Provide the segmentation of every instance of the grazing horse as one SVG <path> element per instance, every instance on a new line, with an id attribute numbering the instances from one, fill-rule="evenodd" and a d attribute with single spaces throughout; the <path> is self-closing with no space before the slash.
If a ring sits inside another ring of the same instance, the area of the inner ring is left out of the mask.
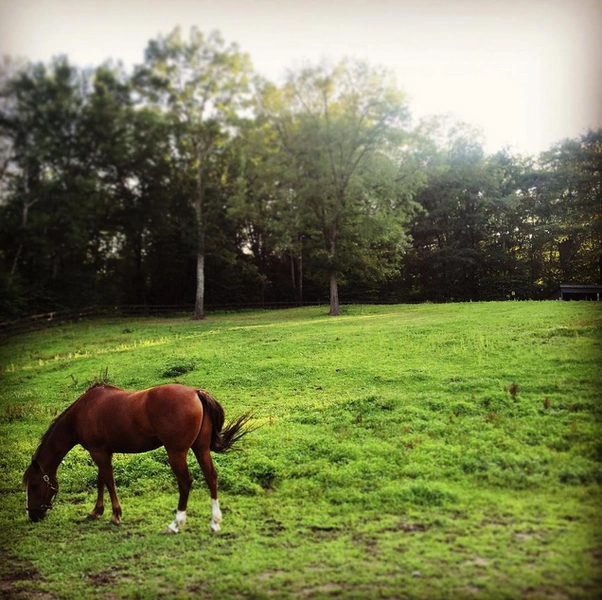
<path id="1" fill-rule="evenodd" d="M 122 512 L 116 491 L 112 465 L 112 453 L 141 453 L 164 446 L 178 483 L 179 499 L 175 518 L 164 533 L 177 533 L 185 521 L 187 503 L 192 481 L 187 464 L 187 453 L 191 447 L 201 468 L 210 491 L 212 510 L 210 530 L 219 531 L 222 517 L 217 494 L 217 474 L 209 451 L 225 452 L 249 431 L 245 426 L 250 417 L 248 413 L 240 417 L 223 429 L 224 413 L 222 406 L 207 391 L 176 384 L 164 385 L 141 391 L 126 391 L 110 385 L 95 384 L 54 420 L 42 438 L 23 479 L 27 489 L 27 511 L 31 520 L 37 522 L 45 517 L 59 488 L 56 473 L 63 458 L 78 443 L 87 450 L 98 467 L 98 493 L 96 503 L 88 518 L 99 519 L 104 511 L 104 486 L 108 489 L 112 506 L 112 523 L 120 525 Z"/>

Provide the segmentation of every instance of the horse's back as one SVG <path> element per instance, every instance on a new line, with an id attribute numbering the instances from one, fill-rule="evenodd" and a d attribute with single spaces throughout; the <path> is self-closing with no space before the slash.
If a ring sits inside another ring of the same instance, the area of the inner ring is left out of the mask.
<path id="1" fill-rule="evenodd" d="M 83 441 L 79 442 L 85 447 L 102 447 L 112 452 L 136 453 L 154 449 L 163 445 L 167 447 L 190 447 L 199 433 L 203 417 L 203 408 L 195 389 L 178 384 L 168 384 L 144 390 L 132 392 L 111 386 L 105 386 L 92 389 L 80 399 L 82 407 L 78 425 Z"/>

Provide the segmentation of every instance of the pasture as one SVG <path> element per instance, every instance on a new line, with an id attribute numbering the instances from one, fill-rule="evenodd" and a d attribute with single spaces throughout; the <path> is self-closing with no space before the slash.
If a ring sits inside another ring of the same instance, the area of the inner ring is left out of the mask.
<path id="1" fill-rule="evenodd" d="M 345 307 L 342 318 L 326 317 L 326 307 L 211 315 L 202 323 L 180 318 L 87 321 L 15 337 L 0 344 L 1 385 L 0 390 L 0 597 L 49 599 L 264 598 L 594 599 L 602 595 L 602 454 L 600 384 L 602 380 L 602 313 L 599 303 L 510 302 L 506 303 Z M 84 520 L 96 498 L 96 467 L 81 447 L 69 452 L 58 471 L 60 491 L 46 521 L 29 523 L 20 479 L 50 421 L 99 378 L 128 389 L 141 389 L 172 381 L 208 389 L 223 405 L 228 421 L 251 409 L 260 428 L 242 440 L 239 452 L 213 456 L 219 476 L 223 520 L 220 534 L 207 531 L 211 512 L 208 490 L 192 453 L 188 461 L 195 480 L 188 507 L 188 522 L 177 536 L 160 535 L 176 510 L 177 490 L 164 450 L 113 458 L 123 514 L 122 526 L 111 525 L 109 513 L 96 523 Z"/>

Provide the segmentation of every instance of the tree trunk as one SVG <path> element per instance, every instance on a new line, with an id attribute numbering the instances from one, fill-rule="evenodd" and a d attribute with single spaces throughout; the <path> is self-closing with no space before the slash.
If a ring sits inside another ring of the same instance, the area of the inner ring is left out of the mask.
<path id="1" fill-rule="evenodd" d="M 17 251 L 14 258 L 10 274 L 10 280 L 14 277 L 17 270 L 18 264 L 23 248 L 23 243 L 21 242 L 18 247 Z"/>
<path id="2" fill-rule="evenodd" d="M 36 204 L 37 199 L 29 202 L 24 200 L 24 203 L 22 213 L 21 234 L 22 236 L 27 229 L 28 225 L 28 216 L 30 208 Z M 12 280 L 17 271 L 18 265 L 23 249 L 23 240 L 19 244 L 16 254 L 14 258 L 10 273 L 10 279 Z M 24 179 L 24 189 L 26 196 L 29 195 L 29 190 L 27 182 L 27 178 Z"/>
<path id="3" fill-rule="evenodd" d="M 336 273 L 330 273 L 330 309 L 329 316 L 340 316 L 340 308 L 338 292 L 337 276 Z"/>
<path id="4" fill-rule="evenodd" d="M 329 258 L 331 263 L 330 270 L 330 307 L 329 316 L 340 316 L 340 311 L 337 276 L 335 263 L 337 230 L 334 226 L 330 233 L 329 248 Z"/>
<path id="5" fill-rule="evenodd" d="M 204 260 L 205 258 L 204 253 L 199 250 L 197 254 L 197 282 L 195 308 L 193 319 L 196 320 L 202 320 L 204 317 L 204 282 L 205 278 L 204 271 Z"/>
<path id="6" fill-rule="evenodd" d="M 298 293 L 299 305 L 303 307 L 303 300 L 304 302 L 303 293 L 303 246 L 301 240 L 301 245 L 298 264 L 298 279 L 299 283 L 298 288 L 299 292 Z"/>
<path id="7" fill-rule="evenodd" d="M 196 196 L 194 204 L 197 230 L 197 278 L 195 308 L 193 318 L 195 320 L 203 320 L 205 315 L 204 306 L 205 270 L 205 230 L 203 220 L 203 215 L 204 185 L 202 167 L 199 167 L 197 182 Z"/>
<path id="8" fill-rule="evenodd" d="M 296 297 L 297 293 L 296 276 L 294 250 L 291 249 L 290 254 L 290 267 L 291 271 L 290 273 L 293 292 Z"/>

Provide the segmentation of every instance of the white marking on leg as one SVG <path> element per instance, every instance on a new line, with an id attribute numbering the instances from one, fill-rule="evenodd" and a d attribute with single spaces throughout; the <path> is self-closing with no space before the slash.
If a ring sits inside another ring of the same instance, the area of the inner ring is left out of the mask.
<path id="1" fill-rule="evenodd" d="M 183 526 L 186 520 L 186 511 L 182 511 L 176 510 L 176 515 L 174 519 L 168 528 L 175 533 L 179 533 L 179 527 Z"/>
<path id="2" fill-rule="evenodd" d="M 213 499 L 212 497 L 211 501 L 212 509 L 212 517 L 210 525 L 210 530 L 214 532 L 220 531 L 220 524 L 222 520 L 222 512 L 221 512 L 218 499 Z"/>

